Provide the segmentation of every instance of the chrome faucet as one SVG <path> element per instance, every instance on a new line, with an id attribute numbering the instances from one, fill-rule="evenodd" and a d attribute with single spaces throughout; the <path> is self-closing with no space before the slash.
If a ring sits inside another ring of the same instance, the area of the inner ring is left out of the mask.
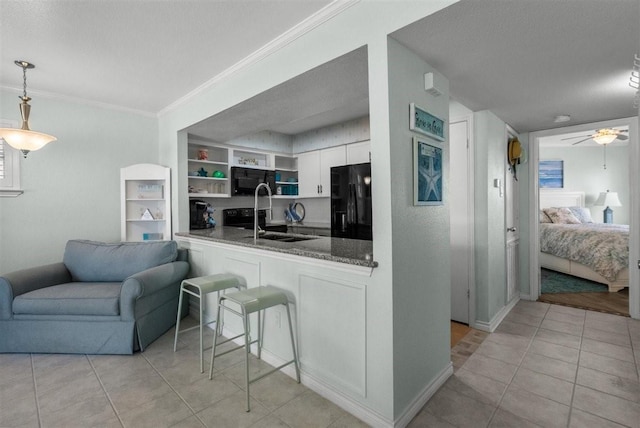
<path id="1" fill-rule="evenodd" d="M 268 210 L 269 214 L 269 220 L 273 219 L 272 218 L 272 193 L 270 188 L 267 183 L 259 183 L 255 190 L 254 203 L 254 244 L 257 243 L 258 237 L 258 229 L 259 231 L 258 220 L 259 217 L 258 212 L 258 195 L 260 187 L 265 187 L 267 190 L 269 201 L 269 206 Z"/>

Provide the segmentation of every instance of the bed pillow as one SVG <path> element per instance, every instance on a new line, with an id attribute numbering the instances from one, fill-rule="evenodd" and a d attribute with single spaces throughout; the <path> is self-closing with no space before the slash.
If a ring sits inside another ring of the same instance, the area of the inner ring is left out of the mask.
<path id="1" fill-rule="evenodd" d="M 572 207 L 568 207 L 569 209 L 576 218 L 582 223 L 593 223 L 589 208 L 574 206 Z"/>
<path id="2" fill-rule="evenodd" d="M 574 216 L 570 209 L 564 207 L 559 208 L 548 208 L 544 209 L 545 214 L 546 213 L 553 223 L 566 224 L 581 224 L 580 220 Z"/>
<path id="3" fill-rule="evenodd" d="M 539 222 L 542 223 L 552 223 L 551 219 L 548 216 L 543 210 L 540 210 L 539 213 Z"/>

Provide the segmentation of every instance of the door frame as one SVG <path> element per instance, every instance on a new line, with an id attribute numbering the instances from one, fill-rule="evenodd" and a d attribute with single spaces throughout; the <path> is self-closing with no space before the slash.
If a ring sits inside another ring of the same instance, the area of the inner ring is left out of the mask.
<path id="1" fill-rule="evenodd" d="M 518 191 L 515 196 L 514 200 L 509 201 L 507 196 L 507 180 L 511 180 L 511 172 L 507 160 L 507 164 L 503 179 L 504 187 L 504 216 L 505 222 L 504 226 L 505 252 L 505 267 L 506 277 L 505 304 L 507 306 L 512 302 L 520 299 L 521 292 L 520 275 L 520 264 L 518 256 L 518 262 L 515 267 L 517 269 L 516 280 L 517 287 L 515 289 L 513 296 L 509 300 L 509 281 L 508 272 L 509 255 L 508 251 L 509 239 L 509 234 L 507 220 L 507 214 L 508 204 L 515 204 L 515 208 L 519 213 L 513 226 L 519 228 L 519 222 L 521 213 L 520 208 L 520 193 L 522 189 L 517 181 L 518 185 Z M 508 154 L 508 142 L 510 138 L 521 138 L 519 133 L 513 128 L 507 124 L 505 129 L 504 152 Z M 513 240 L 517 240 L 518 252 L 520 252 L 519 246 L 521 241 L 521 231 L 517 229 Z"/>
<path id="2" fill-rule="evenodd" d="M 625 118 L 532 132 L 529 137 L 529 180 L 531 189 L 529 203 L 529 246 L 530 250 L 529 259 L 529 272 L 530 300 L 537 300 L 540 294 L 539 239 L 539 188 L 538 184 L 539 138 L 565 133 L 578 132 L 587 132 L 596 128 L 622 126 L 629 126 L 629 179 L 630 211 L 629 262 L 629 311 L 632 318 L 640 319 L 640 271 L 636 265 L 640 259 L 640 188 L 637 184 L 640 178 L 637 166 L 640 162 L 639 132 L 640 116 Z"/>
<path id="3" fill-rule="evenodd" d="M 469 279 L 468 318 L 470 327 L 478 329 L 479 328 L 476 324 L 476 293 L 475 270 L 475 179 L 475 167 L 474 122 L 473 114 L 453 117 L 449 119 L 449 126 L 455 123 L 467 122 L 467 139 L 468 151 L 467 166 L 468 173 L 467 180 L 467 203 L 469 208 L 467 221 L 470 227 L 467 240 L 469 251 L 468 258 L 469 262 L 467 267 L 468 271 Z M 453 160 L 449 158 L 449 163 Z"/>

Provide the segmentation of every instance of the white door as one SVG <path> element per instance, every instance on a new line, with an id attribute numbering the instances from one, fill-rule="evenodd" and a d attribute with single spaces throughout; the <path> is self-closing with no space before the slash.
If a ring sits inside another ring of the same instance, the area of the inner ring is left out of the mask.
<path id="1" fill-rule="evenodd" d="M 469 190 L 470 160 L 468 139 L 469 125 L 468 120 L 450 123 L 449 135 L 450 143 L 450 159 L 455 161 L 450 161 L 450 234 L 451 256 L 451 320 L 459 322 L 469 324 L 469 302 L 471 279 L 471 261 L 473 225 L 469 220 L 472 201 Z"/>
<path id="2" fill-rule="evenodd" d="M 515 165 L 515 175 L 507 162 L 507 172 L 505 178 L 505 213 L 506 235 L 506 283 L 507 288 L 505 305 L 518 296 L 519 284 L 519 231 L 518 227 L 519 223 L 519 183 L 517 179 L 527 173 L 523 165 Z M 508 141 L 505 144 L 505 153 L 507 153 Z M 509 137 L 516 136 L 510 132 Z"/>

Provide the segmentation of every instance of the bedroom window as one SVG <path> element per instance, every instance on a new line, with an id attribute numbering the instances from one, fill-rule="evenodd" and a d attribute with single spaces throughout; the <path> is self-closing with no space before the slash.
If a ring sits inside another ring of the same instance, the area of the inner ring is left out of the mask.
<path id="1" fill-rule="evenodd" d="M 24 193 L 20 188 L 20 159 L 19 152 L 8 145 L 4 140 L 0 139 L 0 197 L 14 197 Z M 17 122 L 0 119 L 0 127 L 15 127 Z"/>

